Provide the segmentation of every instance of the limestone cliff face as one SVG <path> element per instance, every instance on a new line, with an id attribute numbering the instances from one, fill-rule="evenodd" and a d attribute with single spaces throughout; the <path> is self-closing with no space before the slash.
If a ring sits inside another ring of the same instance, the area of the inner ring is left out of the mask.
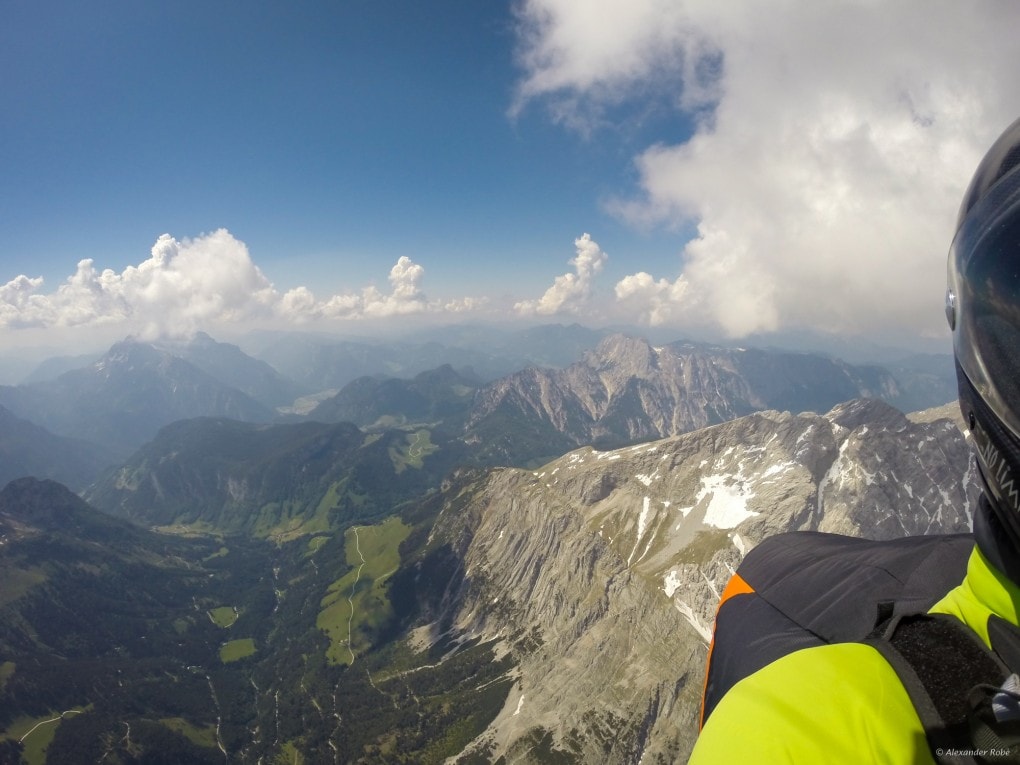
<path id="1" fill-rule="evenodd" d="M 886 372 L 873 368 L 857 368 L 818 355 L 732 349 L 686 343 L 654 347 L 643 340 L 618 334 L 605 338 L 594 351 L 587 353 L 582 361 L 563 369 L 530 368 L 488 384 L 478 391 L 466 427 L 468 441 L 503 449 L 510 464 L 519 458 L 513 444 L 527 444 L 530 450 L 544 438 L 550 444 L 548 454 L 589 443 L 612 445 L 677 435 L 768 408 L 796 411 L 826 411 L 836 403 L 861 396 L 876 397 L 896 395 L 896 382 Z M 511 427 L 517 439 L 506 446 L 498 434 Z"/>
<path id="2" fill-rule="evenodd" d="M 638 763 L 684 761 L 693 743 L 706 648 L 718 594 L 743 555 L 766 535 L 794 529 L 818 529 L 875 538 L 967 529 L 978 491 L 969 471 L 969 449 L 959 429 L 947 419 L 915 424 L 886 404 L 854 400 L 822 415 L 763 412 L 687 434 L 610 451 L 580 448 L 534 471 L 506 469 L 491 472 L 473 487 L 471 501 L 444 509 L 432 534 L 447 539 L 461 560 L 462 578 L 445 614 L 460 634 L 497 640 L 517 658 L 516 684 L 498 718 L 464 754 L 506 755 L 513 762 L 537 762 L 554 751 L 575 762 Z M 652 363 L 646 354 L 634 363 Z"/>

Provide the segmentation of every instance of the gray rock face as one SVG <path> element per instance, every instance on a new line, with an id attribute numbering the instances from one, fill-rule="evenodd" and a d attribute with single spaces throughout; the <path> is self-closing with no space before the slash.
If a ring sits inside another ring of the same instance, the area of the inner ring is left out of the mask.
<path id="1" fill-rule="evenodd" d="M 468 439 L 501 448 L 500 433 L 512 427 L 517 441 L 532 448 L 544 438 L 549 445 L 548 454 L 589 443 L 611 446 L 684 433 L 762 410 L 825 411 L 837 403 L 860 396 L 873 397 L 894 396 L 897 391 L 894 378 L 879 368 L 855 367 L 818 355 L 752 350 L 736 350 L 682 342 L 654 348 L 643 340 L 618 334 L 607 337 L 580 362 L 563 369 L 529 368 L 491 383 L 478 391 L 467 425 Z M 505 456 L 512 465 L 520 457 L 511 446 Z"/>
<path id="2" fill-rule="evenodd" d="M 486 732 L 465 751 L 515 762 L 537 762 L 555 751 L 574 762 L 643 763 L 684 761 L 694 742 L 705 655 L 718 594 L 745 553 L 767 535 L 794 529 L 815 529 L 878 538 L 968 529 L 977 495 L 966 439 L 949 419 L 915 424 L 885 403 L 857 400 L 836 407 L 824 415 L 763 412 L 687 434 L 610 451 L 576 450 L 534 471 L 494 470 L 478 483 L 469 502 L 450 503 L 432 533 L 448 541 L 462 561 L 464 578 L 445 615 L 458 634 L 499 641 L 517 657 L 516 684 L 501 713 Z M 633 365 L 663 363 L 659 356 L 635 349 Z"/>

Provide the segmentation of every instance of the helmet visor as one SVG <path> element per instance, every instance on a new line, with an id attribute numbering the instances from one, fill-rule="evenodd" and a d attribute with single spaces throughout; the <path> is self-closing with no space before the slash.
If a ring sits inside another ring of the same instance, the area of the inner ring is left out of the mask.
<path id="1" fill-rule="evenodd" d="M 949 258 L 949 306 L 956 358 L 971 383 L 1001 422 L 1020 439 L 1020 173 L 1012 172 L 1004 178 L 969 212 L 952 245 Z"/>

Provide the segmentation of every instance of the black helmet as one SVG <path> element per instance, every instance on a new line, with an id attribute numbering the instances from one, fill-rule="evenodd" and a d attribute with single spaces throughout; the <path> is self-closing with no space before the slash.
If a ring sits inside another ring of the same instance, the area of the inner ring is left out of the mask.
<path id="1" fill-rule="evenodd" d="M 974 438 L 978 464 L 993 511 L 1015 550 L 1020 551 L 1020 120 L 1016 121 L 1002 134 L 982 160 L 965 195 L 958 217 L 956 234 L 949 255 L 949 285 L 946 298 L 946 311 L 952 331 L 962 411 Z"/>

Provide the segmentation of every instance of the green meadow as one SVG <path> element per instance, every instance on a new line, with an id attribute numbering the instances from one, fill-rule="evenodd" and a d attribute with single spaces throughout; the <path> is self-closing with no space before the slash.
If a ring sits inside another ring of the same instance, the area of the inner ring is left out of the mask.
<path id="1" fill-rule="evenodd" d="M 22 717 L 15 720 L 7 730 L 0 734 L 0 739 L 8 739 L 16 741 L 21 741 L 23 746 L 22 761 L 28 765 L 44 765 L 46 758 L 46 751 L 64 717 L 87 711 L 83 708 L 76 708 L 60 714 L 49 714 L 35 718 Z"/>
<path id="2" fill-rule="evenodd" d="M 213 748 L 217 746 L 216 729 L 214 725 L 197 726 L 180 717 L 160 719 L 160 723 L 170 729 L 183 735 L 190 741 L 199 746 Z"/>
<path id="3" fill-rule="evenodd" d="M 407 468 L 419 469 L 423 468 L 423 461 L 425 457 L 437 451 L 439 447 L 431 442 L 429 429 L 421 429 L 412 433 L 408 433 L 400 447 L 390 447 L 389 455 L 395 469 L 398 474 Z"/>
<path id="4" fill-rule="evenodd" d="M 257 651 L 252 637 L 230 641 L 222 645 L 220 649 L 220 658 L 223 663 L 227 663 L 234 662 L 252 655 Z"/>
<path id="5" fill-rule="evenodd" d="M 326 597 L 322 599 L 316 625 L 330 637 L 330 646 L 326 654 L 332 663 L 352 664 L 358 654 L 371 646 L 372 635 L 391 617 L 392 611 L 385 585 L 388 578 L 400 565 L 399 546 L 411 530 L 398 517 L 392 517 L 378 525 L 353 527 L 345 534 L 345 557 L 352 569 L 329 587 Z"/>
<path id="6" fill-rule="evenodd" d="M 222 606 L 217 608 L 209 610 L 208 614 L 213 623 L 222 628 L 229 628 L 235 623 L 238 617 L 238 613 L 233 607 L 227 606 Z"/>

